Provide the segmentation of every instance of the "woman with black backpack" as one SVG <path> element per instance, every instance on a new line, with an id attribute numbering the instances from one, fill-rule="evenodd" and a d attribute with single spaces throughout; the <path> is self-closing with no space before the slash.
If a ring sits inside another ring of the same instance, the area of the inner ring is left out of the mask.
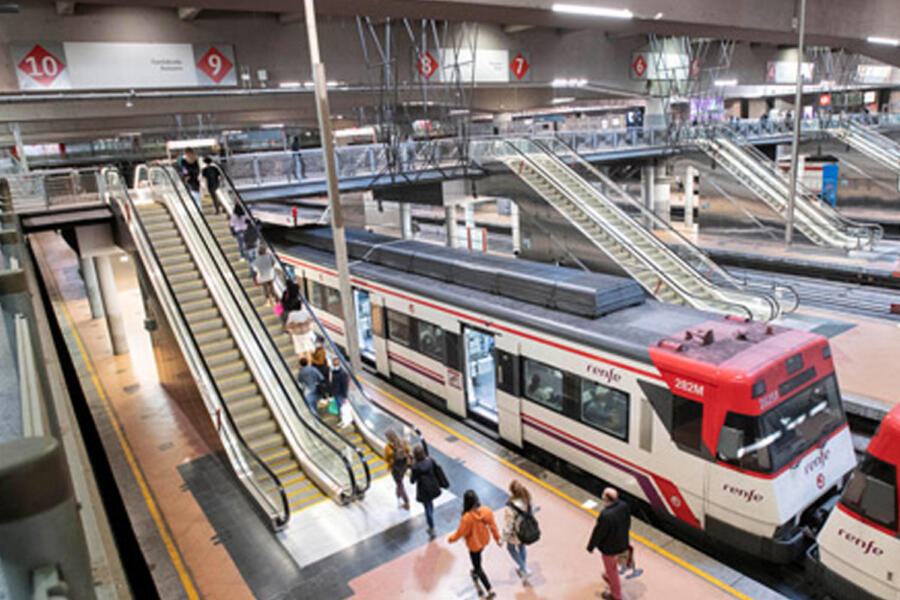
<path id="1" fill-rule="evenodd" d="M 441 489 L 447 481 L 438 464 L 432 458 L 428 457 L 422 445 L 418 443 L 413 450 L 414 463 L 411 468 L 410 482 L 416 486 L 416 500 L 422 504 L 428 526 L 428 533 L 431 538 L 435 538 L 434 509 L 433 502 L 441 493 Z"/>
<path id="2" fill-rule="evenodd" d="M 516 572 L 524 585 L 528 585 L 528 577 L 526 544 L 533 543 L 539 535 L 536 522 L 533 517 L 530 492 L 517 480 L 512 480 L 509 487 L 510 497 L 507 503 L 502 538 L 510 555 L 516 564 Z"/>

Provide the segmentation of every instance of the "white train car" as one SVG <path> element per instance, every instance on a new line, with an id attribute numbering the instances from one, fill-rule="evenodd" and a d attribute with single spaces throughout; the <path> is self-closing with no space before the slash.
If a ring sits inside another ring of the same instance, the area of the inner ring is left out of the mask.
<path id="1" fill-rule="evenodd" d="M 348 231 L 352 278 L 361 350 L 382 375 L 416 389 L 424 399 L 461 418 L 473 418 L 496 428 L 501 438 L 516 446 L 533 446 L 562 459 L 646 502 L 656 513 L 720 541 L 771 561 L 791 562 L 807 547 L 802 531 L 805 517 L 837 492 L 856 462 L 826 338 L 815 334 L 720 317 L 631 295 L 631 280 L 448 249 Z M 339 345 L 345 341 L 335 272 L 327 229 L 288 233 L 278 246 L 281 258 L 294 267 L 320 317 Z M 594 307 L 561 307 L 563 291 L 582 284 L 595 292 Z M 548 294 L 532 293 L 542 285 L 550 287 Z M 606 314 L 588 315 L 599 306 Z"/>

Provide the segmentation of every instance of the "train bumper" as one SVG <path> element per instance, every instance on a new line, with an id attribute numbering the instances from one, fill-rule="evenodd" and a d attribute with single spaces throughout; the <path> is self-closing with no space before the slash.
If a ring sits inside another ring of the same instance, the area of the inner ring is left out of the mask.
<path id="1" fill-rule="evenodd" d="M 788 535 L 777 539 L 759 536 L 737 528 L 713 517 L 707 516 L 706 521 L 706 532 L 718 541 L 752 555 L 777 564 L 787 564 L 793 562 L 802 556 L 806 545 L 805 536 L 799 527 Z"/>
<path id="2" fill-rule="evenodd" d="M 813 544 L 806 552 L 804 563 L 804 573 L 806 580 L 810 583 L 819 591 L 823 591 L 836 598 L 852 598 L 856 600 L 882 600 L 876 596 L 827 568 L 819 559 L 818 544 Z"/>

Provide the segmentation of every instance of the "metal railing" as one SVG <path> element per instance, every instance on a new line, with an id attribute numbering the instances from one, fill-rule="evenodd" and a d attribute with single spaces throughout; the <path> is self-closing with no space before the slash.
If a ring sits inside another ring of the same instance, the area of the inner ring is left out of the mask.
<path id="1" fill-rule="evenodd" d="M 239 322 L 239 330 L 232 333 L 260 387 L 265 393 L 274 415 L 281 415 L 280 425 L 294 452 L 307 474 L 335 499 L 345 502 L 361 497 L 370 486 L 370 474 L 360 451 L 327 426 L 321 427 L 302 416 L 301 412 L 310 412 L 305 402 L 302 388 L 292 375 L 260 319 L 251 319 L 250 314 L 256 314 L 253 304 L 230 265 L 207 222 L 171 165 L 150 166 L 151 187 L 168 187 L 187 214 L 209 258 L 209 270 L 218 272 L 230 302 L 237 310 L 223 310 L 226 320 L 232 328 Z M 359 461 L 363 467 L 364 481 L 358 482 L 351 462 Z M 244 346 L 249 342 L 256 351 L 248 352 Z M 289 411 L 282 409 L 286 403 Z M 200 268 L 205 269 L 201 261 Z"/>
<path id="2" fill-rule="evenodd" d="M 267 517 L 274 529 L 280 529 L 287 525 L 291 514 L 284 487 L 279 478 L 247 443 L 242 436 L 226 403 L 209 366 L 189 328 L 187 319 L 166 276 L 159 258 L 120 173 L 115 168 L 105 168 L 103 172 L 108 196 L 117 206 L 127 225 L 147 273 L 188 366 L 192 373 L 227 456 L 240 482 Z M 260 480 L 271 482 L 271 487 L 261 485 Z"/>
<path id="3" fill-rule="evenodd" d="M 299 295 L 302 304 L 313 320 L 317 335 L 327 342 L 331 355 L 338 357 L 352 384 L 347 400 L 353 412 L 353 420 L 365 440 L 378 454 L 383 455 L 386 442 L 385 432 L 392 430 L 411 444 L 421 443 L 427 450 L 427 444 L 418 428 L 369 396 L 362 385 L 349 363 L 317 316 L 313 307 L 306 297 L 305 291 L 301 289 Z M 222 183 L 218 191 L 218 199 L 228 214 L 232 214 L 236 206 L 240 206 L 246 215 L 251 215 L 251 209 L 243 200 L 227 173 L 220 168 Z M 288 274 L 293 272 L 293 268 L 285 265 L 278 252 L 261 234 L 259 244 L 265 245 L 269 253 L 276 258 L 275 289 L 280 298 L 285 288 Z M 353 334 L 345 331 L 345 335 Z"/>
<path id="4" fill-rule="evenodd" d="M 19 387 L 22 415 L 22 431 L 23 437 L 37 437 L 46 435 L 47 430 L 43 408 L 44 404 L 43 387 L 38 370 L 29 322 L 25 314 L 16 314 L 14 318 Z"/>
<path id="5" fill-rule="evenodd" d="M 12 199 L 13 211 L 20 213 L 39 212 L 70 207 L 103 204 L 104 185 L 100 170 L 96 168 L 85 169 L 59 169 L 6 175 Z"/>

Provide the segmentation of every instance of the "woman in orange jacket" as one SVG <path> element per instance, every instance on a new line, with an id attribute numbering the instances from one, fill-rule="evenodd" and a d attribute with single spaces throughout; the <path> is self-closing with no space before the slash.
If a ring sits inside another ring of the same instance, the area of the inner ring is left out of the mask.
<path id="1" fill-rule="evenodd" d="M 486 506 L 481 506 L 477 494 L 472 490 L 468 490 L 464 493 L 463 502 L 463 514 L 458 530 L 449 537 L 449 543 L 453 543 L 461 538 L 465 538 L 472 565 L 471 576 L 480 596 L 482 592 L 480 581 L 487 593 L 487 599 L 495 598 L 495 594 L 481 564 L 481 555 L 493 536 L 499 547 L 501 544 L 499 531 L 490 508 Z"/>

